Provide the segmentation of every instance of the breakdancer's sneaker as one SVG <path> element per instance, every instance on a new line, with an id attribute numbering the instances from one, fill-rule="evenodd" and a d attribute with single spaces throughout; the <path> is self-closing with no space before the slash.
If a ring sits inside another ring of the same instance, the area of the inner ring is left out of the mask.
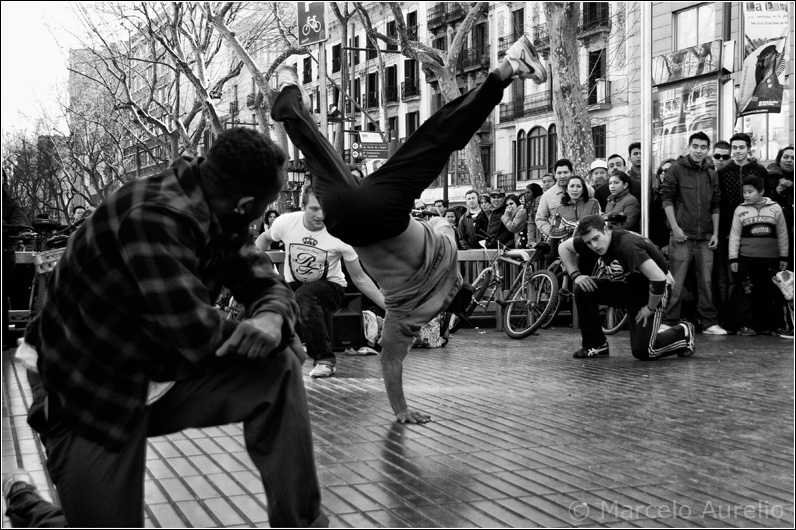
<path id="1" fill-rule="evenodd" d="M 277 90 L 281 92 L 285 87 L 292 86 L 296 86 L 300 92 L 303 105 L 309 110 L 311 109 L 311 101 L 299 82 L 297 71 L 295 66 L 283 65 L 276 71 L 277 86 Z"/>
<path id="2" fill-rule="evenodd" d="M 514 43 L 508 50 L 505 56 L 512 68 L 514 73 L 513 77 L 528 78 L 532 80 L 537 84 L 541 84 L 545 82 L 547 78 L 547 72 L 537 52 L 532 44 L 526 36 L 522 36 L 519 40 Z"/>

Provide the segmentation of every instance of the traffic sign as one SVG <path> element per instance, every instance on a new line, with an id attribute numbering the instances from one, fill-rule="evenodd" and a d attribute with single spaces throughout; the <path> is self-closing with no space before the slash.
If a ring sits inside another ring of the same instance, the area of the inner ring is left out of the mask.
<path id="1" fill-rule="evenodd" d="M 359 140 L 354 142 L 354 149 L 360 154 L 359 156 L 366 158 L 388 158 L 388 149 L 387 142 L 382 141 L 382 138 L 380 134 L 375 132 L 359 132 Z"/>
<path id="2" fill-rule="evenodd" d="M 299 39 L 299 45 L 304 46 L 325 41 L 327 38 L 326 33 L 325 2 L 297 2 L 297 16 Z"/>

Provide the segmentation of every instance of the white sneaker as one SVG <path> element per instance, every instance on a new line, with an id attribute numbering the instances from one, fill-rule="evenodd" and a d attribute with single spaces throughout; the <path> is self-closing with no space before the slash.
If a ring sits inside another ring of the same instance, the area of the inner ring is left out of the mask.
<path id="1" fill-rule="evenodd" d="M 2 490 L 3 496 L 7 502 L 20 491 L 25 489 L 38 491 L 35 483 L 29 472 L 21 468 L 17 468 L 8 473 L 3 479 Z"/>
<path id="2" fill-rule="evenodd" d="M 537 84 L 543 84 L 547 78 L 547 73 L 545 68 L 541 61 L 539 56 L 532 44 L 526 36 L 522 36 L 519 40 L 514 43 L 507 51 L 505 56 L 512 68 L 514 73 L 513 77 L 529 78 Z"/>
<path id="3" fill-rule="evenodd" d="M 311 101 L 299 82 L 297 71 L 295 66 L 283 65 L 276 71 L 277 86 L 277 90 L 281 92 L 283 88 L 290 86 L 296 86 L 301 93 L 302 101 L 303 105 L 309 110 L 311 109 Z"/>
<path id="4" fill-rule="evenodd" d="M 703 334 L 716 335 L 727 335 L 727 331 L 717 324 L 716 324 L 712 326 L 711 326 L 706 329 L 703 330 Z"/>
<path id="5" fill-rule="evenodd" d="M 310 376 L 314 378 L 327 378 L 332 376 L 336 371 L 336 367 L 332 365 L 324 364 L 317 364 L 310 372 Z"/>

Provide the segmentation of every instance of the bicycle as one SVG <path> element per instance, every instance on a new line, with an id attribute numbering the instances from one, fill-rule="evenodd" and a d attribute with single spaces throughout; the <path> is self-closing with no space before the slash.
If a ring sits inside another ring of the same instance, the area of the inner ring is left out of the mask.
<path id="1" fill-rule="evenodd" d="M 65 250 L 69 236 L 84 220 L 79 221 L 70 225 L 62 225 L 56 221 L 48 219 L 33 219 L 32 226 L 20 225 L 9 225 L 5 227 L 10 233 L 8 237 L 14 244 L 20 258 L 19 263 L 33 263 L 35 270 L 31 282 L 28 304 L 26 309 L 12 309 L 9 313 L 9 319 L 16 324 L 26 324 L 38 314 L 46 301 L 47 285 L 51 274 Z M 24 252 L 31 244 L 34 252 Z"/>
<path id="2" fill-rule="evenodd" d="M 558 296 L 558 286 L 553 275 L 545 269 L 535 270 L 533 264 L 550 250 L 548 245 L 541 243 L 529 250 L 508 248 L 499 244 L 495 257 L 487 267 L 480 272 L 472 284 L 473 290 L 472 301 L 464 313 L 468 319 L 477 307 L 486 310 L 491 302 L 496 302 L 503 310 L 503 329 L 510 338 L 521 339 L 530 335 L 538 329 L 542 320 L 546 318 L 556 303 Z M 520 268 L 519 272 L 507 290 L 504 289 L 506 279 L 502 273 L 503 263 Z M 453 333 L 461 324 L 461 319 L 452 315 L 449 330 Z M 509 292 L 508 297 L 503 292 Z"/>

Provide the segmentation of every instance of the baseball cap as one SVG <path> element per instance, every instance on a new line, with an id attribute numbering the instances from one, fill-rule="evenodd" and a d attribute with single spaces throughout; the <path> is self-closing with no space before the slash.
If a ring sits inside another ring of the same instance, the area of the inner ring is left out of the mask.
<path id="1" fill-rule="evenodd" d="M 505 190 L 502 188 L 496 188 L 490 192 L 490 197 L 499 196 L 505 196 L 506 194 Z"/>
<path id="2" fill-rule="evenodd" d="M 591 163 L 590 168 L 590 172 L 595 169 L 600 168 L 608 170 L 608 166 L 606 161 L 600 159 L 596 159 Z"/>

